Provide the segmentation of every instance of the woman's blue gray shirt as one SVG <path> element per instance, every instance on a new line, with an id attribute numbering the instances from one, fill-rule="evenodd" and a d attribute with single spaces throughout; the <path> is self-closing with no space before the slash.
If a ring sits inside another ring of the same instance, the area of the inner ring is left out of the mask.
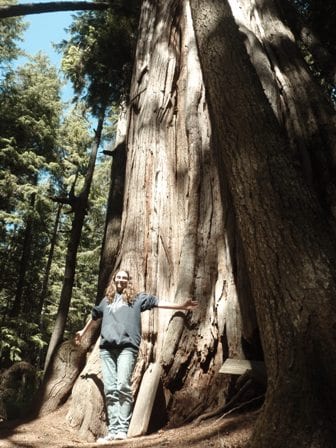
<path id="1" fill-rule="evenodd" d="M 148 294 L 142 292 L 137 294 L 133 302 L 129 304 L 123 300 L 121 294 L 117 294 L 111 304 L 105 296 L 100 303 L 92 309 L 92 320 L 102 319 L 100 341 L 100 348 L 108 349 L 115 348 L 123 348 L 128 347 L 138 350 L 141 340 L 141 312 L 152 309 L 158 305 L 158 297 Z"/>

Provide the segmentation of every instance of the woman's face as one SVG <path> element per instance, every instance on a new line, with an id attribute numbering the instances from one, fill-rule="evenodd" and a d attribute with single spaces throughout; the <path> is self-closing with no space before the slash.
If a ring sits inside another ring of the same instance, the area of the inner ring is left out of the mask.
<path id="1" fill-rule="evenodd" d="M 115 276 L 114 281 L 116 286 L 117 292 L 121 293 L 128 285 L 129 279 L 127 272 L 123 271 L 119 271 Z"/>

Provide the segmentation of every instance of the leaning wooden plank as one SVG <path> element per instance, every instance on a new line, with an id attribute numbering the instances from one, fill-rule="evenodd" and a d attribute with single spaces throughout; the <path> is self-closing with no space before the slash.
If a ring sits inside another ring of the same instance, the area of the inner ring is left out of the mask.
<path id="1" fill-rule="evenodd" d="M 160 363 L 156 362 L 157 363 L 151 363 L 147 369 L 142 379 L 133 412 L 132 418 L 128 432 L 128 437 L 134 437 L 144 435 L 147 431 L 157 390 L 161 375 L 162 369 Z"/>

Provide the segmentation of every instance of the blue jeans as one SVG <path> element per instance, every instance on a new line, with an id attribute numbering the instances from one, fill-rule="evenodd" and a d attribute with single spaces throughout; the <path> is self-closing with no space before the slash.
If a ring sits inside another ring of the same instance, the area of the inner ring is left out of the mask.
<path id="1" fill-rule="evenodd" d="M 131 388 L 131 379 L 137 356 L 137 352 L 129 348 L 121 349 L 101 349 L 100 352 L 104 389 L 108 421 L 108 434 L 127 433 L 131 418 L 133 405 L 133 398 Z"/>

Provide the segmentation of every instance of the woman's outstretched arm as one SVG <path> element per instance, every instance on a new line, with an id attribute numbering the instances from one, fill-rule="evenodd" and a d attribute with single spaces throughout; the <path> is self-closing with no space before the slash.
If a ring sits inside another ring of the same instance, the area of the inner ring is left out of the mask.
<path id="1" fill-rule="evenodd" d="M 181 304 L 168 302 L 166 301 L 159 300 L 157 307 L 160 308 L 168 309 L 185 310 L 191 310 L 195 309 L 198 305 L 198 301 L 192 299 L 188 299 L 183 303 Z"/>

